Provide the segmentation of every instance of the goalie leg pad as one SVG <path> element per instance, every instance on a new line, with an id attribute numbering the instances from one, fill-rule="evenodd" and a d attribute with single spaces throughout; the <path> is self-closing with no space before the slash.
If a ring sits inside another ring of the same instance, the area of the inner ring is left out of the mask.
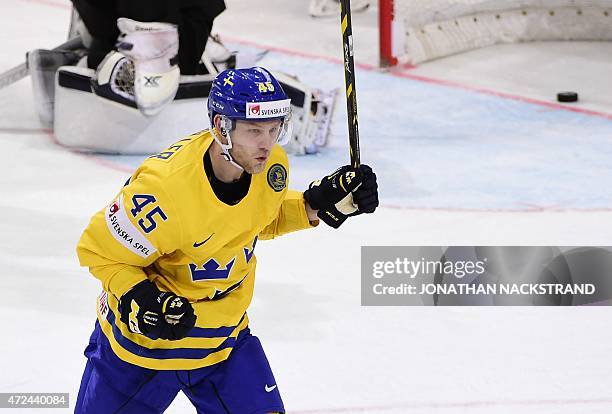
<path id="1" fill-rule="evenodd" d="M 55 77 L 57 69 L 61 66 L 75 64 L 83 54 L 79 52 L 67 50 L 49 50 L 37 49 L 28 53 L 27 58 L 28 67 L 30 72 L 35 105 L 41 123 L 46 127 L 52 127 L 53 123 L 53 117 L 55 93 Z"/>
<path id="2" fill-rule="evenodd" d="M 285 148 L 288 152 L 300 155 L 318 153 L 319 149 L 327 144 L 331 122 L 338 90 L 337 89 L 327 92 L 317 89 L 311 88 L 294 77 L 281 73 L 274 72 L 275 76 L 291 99 L 292 107 L 293 136 Z"/>
<path id="3" fill-rule="evenodd" d="M 57 70 L 55 100 L 55 135 L 59 143 L 65 146 L 81 150 L 108 153 L 137 154 L 152 154 L 160 151 L 176 141 L 177 137 L 186 136 L 205 127 L 202 123 L 202 105 L 209 92 L 213 77 L 207 76 L 192 76 L 181 81 L 175 100 L 167 105 L 162 116 L 146 117 L 134 106 L 127 106 L 113 98 L 120 96 L 115 94 L 102 99 L 93 93 L 91 87 L 94 71 L 84 67 L 66 66 Z"/>

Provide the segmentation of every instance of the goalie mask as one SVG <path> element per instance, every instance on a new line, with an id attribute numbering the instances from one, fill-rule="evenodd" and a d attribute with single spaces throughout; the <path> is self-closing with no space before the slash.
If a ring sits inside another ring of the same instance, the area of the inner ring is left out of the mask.
<path id="1" fill-rule="evenodd" d="M 281 122 L 277 143 L 283 146 L 291 137 L 291 102 L 279 83 L 269 71 L 261 67 L 254 67 L 246 69 L 229 69 L 220 73 L 213 82 L 208 99 L 208 111 L 212 133 L 216 141 L 221 147 L 225 158 L 237 168 L 244 169 L 233 158 L 231 154 L 232 144 L 232 132 L 235 128 L 237 121 L 247 121 L 254 122 L 280 120 Z M 214 119 L 217 114 L 221 116 L 220 131 L 215 126 Z"/>

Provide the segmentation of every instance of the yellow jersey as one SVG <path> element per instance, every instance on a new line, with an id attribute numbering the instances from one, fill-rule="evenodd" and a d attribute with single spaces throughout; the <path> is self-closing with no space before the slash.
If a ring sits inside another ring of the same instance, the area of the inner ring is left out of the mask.
<path id="1" fill-rule="evenodd" d="M 91 273 L 102 282 L 103 291 L 98 298 L 97 309 L 99 323 L 113 350 L 122 360 L 145 368 L 163 370 L 193 369 L 215 364 L 228 358 L 239 332 L 248 326 L 246 311 L 252 298 L 257 260 L 254 253 L 257 242 L 297 230 L 313 227 L 316 223 L 309 222 L 302 192 L 287 190 L 288 172 L 288 159 L 282 148 L 276 144 L 263 172 L 252 176 L 248 192 L 242 200 L 234 205 L 225 204 L 215 195 L 204 170 L 204 155 L 213 141 L 212 134 L 207 130 L 181 140 L 166 150 L 145 160 L 109 205 L 94 215 L 78 242 L 77 252 L 81 265 L 89 267 Z M 197 318 L 195 326 L 184 339 L 174 341 L 152 338 L 129 331 L 128 326 L 121 321 L 118 306 L 120 297 L 132 287 L 145 279 L 153 281 L 158 288 L 187 298 L 193 306 Z"/>

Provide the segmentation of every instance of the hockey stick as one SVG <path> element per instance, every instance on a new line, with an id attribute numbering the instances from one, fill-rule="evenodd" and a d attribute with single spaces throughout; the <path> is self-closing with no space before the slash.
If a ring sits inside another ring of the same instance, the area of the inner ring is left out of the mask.
<path id="1" fill-rule="evenodd" d="M 353 44 L 351 15 L 350 0 L 340 0 L 340 14 L 343 46 L 344 66 L 345 82 L 347 106 L 348 121 L 349 141 L 351 166 L 357 168 L 360 164 L 359 133 L 358 127 L 357 104 L 355 86 L 355 72 L 354 67 Z"/>
<path id="2" fill-rule="evenodd" d="M 0 90 L 26 77 L 29 73 L 29 69 L 27 65 L 27 57 L 25 62 L 19 65 L 0 74 Z M 62 50 L 75 50 L 82 47 L 81 37 L 75 37 L 51 50 L 57 51 Z"/>

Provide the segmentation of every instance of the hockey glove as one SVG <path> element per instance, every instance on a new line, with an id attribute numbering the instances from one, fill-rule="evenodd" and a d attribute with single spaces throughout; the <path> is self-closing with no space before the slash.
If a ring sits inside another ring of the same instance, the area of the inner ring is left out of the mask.
<path id="1" fill-rule="evenodd" d="M 190 330 L 194 327 L 196 318 L 193 308 L 187 299 L 168 292 L 160 291 L 150 280 L 145 280 L 136 285 L 121 297 L 119 307 L 122 322 L 126 324 L 131 332 L 142 334 L 153 339 L 163 339 L 176 340 L 184 338 Z"/>
<path id="2" fill-rule="evenodd" d="M 304 197 L 312 209 L 318 210 L 317 216 L 327 224 L 334 228 L 338 228 L 348 217 L 366 213 L 373 213 L 378 205 L 378 196 L 376 176 L 370 167 L 366 165 L 362 165 L 356 169 L 349 166 L 343 166 L 332 174 L 310 184 L 309 189 L 304 192 Z"/>
<path id="3" fill-rule="evenodd" d="M 169 103 L 174 99 L 179 86 L 180 70 L 178 66 L 179 35 L 177 27 L 173 24 L 157 22 L 140 22 L 122 17 L 117 20 L 117 26 L 121 34 L 118 39 L 117 50 L 134 62 L 135 71 L 134 76 L 134 94 L 136 103 L 143 116 L 153 116 L 157 114 Z"/>

